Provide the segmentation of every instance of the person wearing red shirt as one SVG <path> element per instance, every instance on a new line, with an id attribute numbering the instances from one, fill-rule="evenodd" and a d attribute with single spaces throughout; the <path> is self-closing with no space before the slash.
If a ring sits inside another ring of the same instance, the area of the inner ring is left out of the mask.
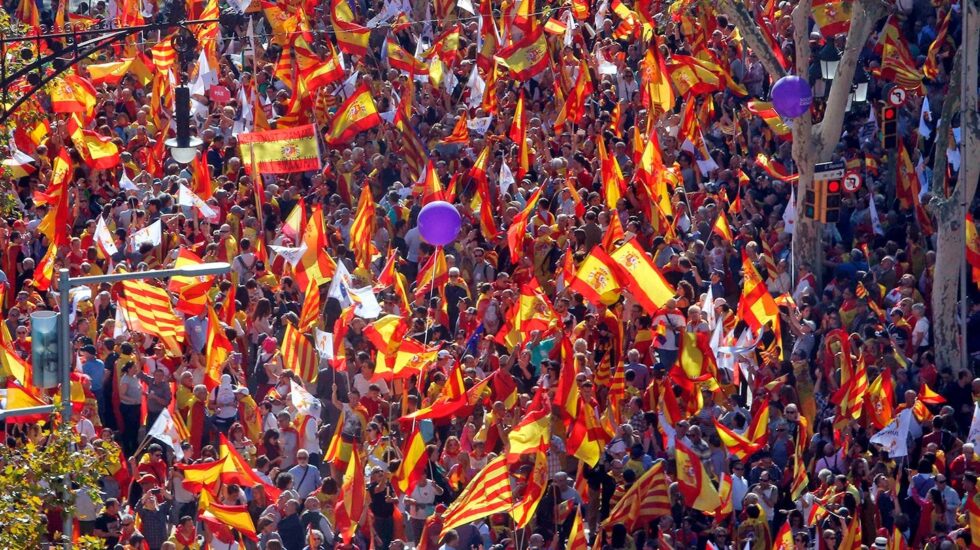
<path id="1" fill-rule="evenodd" d="M 980 455 L 974 453 L 974 443 L 965 443 L 962 448 L 962 454 L 953 459 L 948 468 L 948 475 L 951 481 L 950 485 L 958 491 L 962 491 L 964 476 L 966 472 L 980 473 Z"/>

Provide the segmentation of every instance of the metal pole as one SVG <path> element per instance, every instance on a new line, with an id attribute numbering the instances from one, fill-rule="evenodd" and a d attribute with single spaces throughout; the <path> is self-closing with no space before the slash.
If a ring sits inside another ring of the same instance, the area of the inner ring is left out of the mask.
<path id="1" fill-rule="evenodd" d="M 61 373 L 62 427 L 70 425 L 72 412 L 72 407 L 70 391 L 70 375 L 73 369 L 71 363 L 71 340 L 69 318 L 70 299 L 69 294 L 71 283 L 69 276 L 69 270 L 62 268 L 59 272 L 59 328 L 58 332 L 59 346 L 59 362 L 61 366 Z M 66 548 L 71 549 L 73 522 L 72 514 L 69 504 L 72 496 L 71 489 L 71 475 L 67 472 L 64 477 L 64 497 L 66 504 L 63 514 L 63 533 Z"/>

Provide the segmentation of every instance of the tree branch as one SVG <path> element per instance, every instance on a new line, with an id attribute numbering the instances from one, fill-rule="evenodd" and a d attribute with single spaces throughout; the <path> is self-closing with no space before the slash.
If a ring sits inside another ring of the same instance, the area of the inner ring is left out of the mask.
<path id="1" fill-rule="evenodd" d="M 740 1 L 728 0 L 718 0 L 718 4 L 724 13 L 729 16 L 740 31 L 742 36 L 753 52 L 757 54 L 761 63 L 774 81 L 786 75 L 786 72 L 780 64 L 758 28 L 759 24 L 748 10 L 746 4 Z"/>
<path id="2" fill-rule="evenodd" d="M 856 69 L 858 59 L 877 21 L 887 13 L 888 7 L 880 0 L 858 0 L 852 11 L 852 19 L 847 36 L 844 50 L 829 93 L 823 121 L 814 128 L 816 161 L 827 161 L 839 141 L 845 114 L 845 109 Z"/>
<path id="3" fill-rule="evenodd" d="M 813 171 L 805 169 L 804 164 L 810 164 L 809 158 L 810 140 L 812 133 L 812 112 L 808 109 L 804 114 L 793 121 L 792 128 L 793 139 L 792 146 L 794 160 L 797 164 L 796 168 L 801 176 L 800 187 L 798 195 L 798 211 L 802 211 L 802 207 L 805 196 L 804 190 L 809 186 L 808 174 Z M 812 11 L 812 0 L 801 0 L 793 11 L 792 16 L 793 21 L 796 64 L 796 74 L 807 76 L 811 55 L 811 50 L 808 33 L 808 22 L 809 16 Z"/>
<path id="4" fill-rule="evenodd" d="M 966 205 L 972 204 L 980 178 L 980 163 L 977 158 L 980 153 L 980 113 L 978 113 L 978 91 L 977 87 L 978 75 L 978 37 L 980 37 L 980 0 L 968 0 L 964 3 L 964 43 L 958 51 L 965 51 L 962 61 L 962 74 L 965 81 L 962 85 L 961 125 L 961 153 L 962 162 L 957 185 L 966 185 L 965 194 Z"/>
<path id="5" fill-rule="evenodd" d="M 963 49 L 959 48 L 956 52 L 953 63 L 954 70 L 950 76 L 950 82 L 943 103 L 941 115 L 936 128 L 936 137 L 934 141 L 935 153 L 933 167 L 933 181 L 930 187 L 933 198 L 931 204 L 950 198 L 945 194 L 947 154 L 949 134 L 952 118 L 956 113 L 959 106 L 962 80 L 962 71 L 958 70 L 961 65 L 963 56 Z"/>

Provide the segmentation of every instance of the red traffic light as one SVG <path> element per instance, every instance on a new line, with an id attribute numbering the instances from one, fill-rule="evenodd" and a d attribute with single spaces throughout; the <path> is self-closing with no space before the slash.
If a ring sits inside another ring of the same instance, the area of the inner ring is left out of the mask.
<path id="1" fill-rule="evenodd" d="M 893 107 L 885 107 L 882 114 L 885 121 L 889 121 L 895 119 L 896 115 L 896 109 Z"/>
<path id="2" fill-rule="evenodd" d="M 840 192 L 841 188 L 841 182 L 838 180 L 830 180 L 827 185 L 827 192 L 832 193 L 836 193 Z"/>

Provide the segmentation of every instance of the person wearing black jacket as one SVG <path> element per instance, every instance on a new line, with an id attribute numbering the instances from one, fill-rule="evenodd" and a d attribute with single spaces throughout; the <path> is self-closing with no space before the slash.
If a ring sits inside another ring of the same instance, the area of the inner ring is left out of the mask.
<path id="1" fill-rule="evenodd" d="M 306 544 L 304 536 L 305 532 L 302 525 L 299 514 L 300 503 L 295 500 L 289 500 L 286 504 L 283 518 L 278 523 L 277 529 L 285 550 L 301 550 Z"/>

